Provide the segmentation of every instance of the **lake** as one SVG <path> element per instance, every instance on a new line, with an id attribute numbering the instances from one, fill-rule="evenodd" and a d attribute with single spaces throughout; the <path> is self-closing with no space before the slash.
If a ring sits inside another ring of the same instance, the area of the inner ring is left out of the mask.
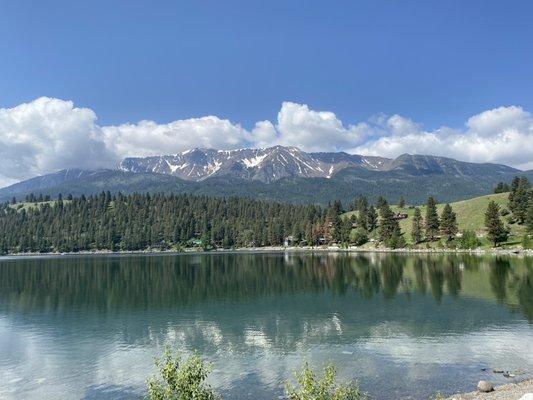
<path id="1" fill-rule="evenodd" d="M 316 253 L 277 253 L 64 256 L 60 257 L 0 258 L 0 399 L 131 399 L 145 395 L 145 382 L 154 372 L 153 360 L 167 344 L 186 352 L 196 350 L 214 365 L 210 382 L 220 394 L 232 399 L 276 399 L 283 394 L 283 384 L 305 360 L 317 368 L 330 361 L 336 363 L 340 379 L 357 379 L 373 399 L 425 399 L 439 391 L 446 394 L 472 390 L 481 378 L 497 384 L 512 381 L 482 368 L 500 368 L 518 373 L 517 380 L 533 374 L 533 259 L 507 256 Z"/>

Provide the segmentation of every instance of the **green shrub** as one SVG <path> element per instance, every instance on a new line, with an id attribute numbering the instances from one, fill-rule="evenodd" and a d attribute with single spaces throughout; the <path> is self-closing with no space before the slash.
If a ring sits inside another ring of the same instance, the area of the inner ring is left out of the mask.
<path id="1" fill-rule="evenodd" d="M 285 391 L 286 395 L 289 400 L 358 400 L 367 399 L 367 395 L 361 392 L 357 383 L 355 382 L 343 385 L 339 385 L 335 384 L 336 371 L 334 366 L 330 364 L 324 368 L 324 375 L 321 379 L 317 377 L 309 367 L 306 362 L 300 372 L 295 373 L 295 378 L 299 387 L 295 387 L 288 381 Z"/>
<path id="2" fill-rule="evenodd" d="M 357 228 L 357 229 L 351 231 L 350 234 L 350 242 L 357 246 L 359 246 L 363 245 L 368 242 L 368 235 L 365 229 L 361 228 Z"/>
<path id="3" fill-rule="evenodd" d="M 204 363 L 196 353 L 192 355 L 182 362 L 181 357 L 177 354 L 173 356 L 168 348 L 166 349 L 161 359 L 156 359 L 155 363 L 159 371 L 159 377 L 154 377 L 148 381 L 148 400 L 212 400 L 219 398 L 205 381 L 211 370 L 211 366 Z"/>
<path id="4" fill-rule="evenodd" d="M 468 230 L 462 232 L 462 236 L 459 238 L 457 238 L 457 244 L 458 248 L 463 249 L 474 249 L 480 246 L 482 244 L 481 243 L 476 234 L 474 231 L 468 231 Z"/>
<path id="5" fill-rule="evenodd" d="M 402 234 L 400 232 L 396 231 L 392 234 L 392 235 L 385 243 L 386 245 L 392 249 L 406 248 L 406 241 Z"/>

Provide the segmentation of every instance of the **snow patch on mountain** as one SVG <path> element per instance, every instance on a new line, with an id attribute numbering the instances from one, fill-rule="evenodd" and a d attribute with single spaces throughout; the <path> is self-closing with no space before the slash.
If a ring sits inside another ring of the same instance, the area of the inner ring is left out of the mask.
<path id="1" fill-rule="evenodd" d="M 252 168 L 260 165 L 262 161 L 266 158 L 268 154 L 263 154 L 265 155 L 258 156 L 251 158 L 246 158 L 242 160 L 242 161 L 247 168 Z"/>
<path id="2" fill-rule="evenodd" d="M 380 170 L 390 163 L 390 160 L 378 157 L 366 157 L 344 153 L 306 153 L 295 147 L 274 146 L 269 148 L 222 150 L 196 148 L 172 155 L 161 155 L 149 157 L 127 158 L 122 161 L 119 166 L 120 170 L 139 173 L 147 172 L 174 175 L 187 180 L 199 181 L 216 175 L 226 175 L 269 182 L 283 178 L 306 177 L 330 178 L 340 170 L 351 167 L 361 167 L 373 170 Z"/>

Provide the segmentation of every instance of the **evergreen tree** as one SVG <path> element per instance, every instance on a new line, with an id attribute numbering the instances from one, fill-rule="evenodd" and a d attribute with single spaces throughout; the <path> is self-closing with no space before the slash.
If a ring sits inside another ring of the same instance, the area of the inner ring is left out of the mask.
<path id="1" fill-rule="evenodd" d="M 343 209 L 342 204 L 340 200 L 335 200 L 333 203 L 332 207 L 334 211 L 337 215 L 339 215 L 343 213 Z"/>
<path id="2" fill-rule="evenodd" d="M 528 211 L 526 219 L 526 225 L 529 232 L 533 232 L 533 200 L 530 200 L 530 205 L 529 203 Z"/>
<path id="3" fill-rule="evenodd" d="M 360 197 L 358 201 L 357 208 L 358 215 L 357 222 L 358 226 L 368 231 L 368 211 L 369 213 L 368 206 L 368 202 L 366 198 L 367 197 Z"/>
<path id="4" fill-rule="evenodd" d="M 439 225 L 440 227 L 439 221 L 436 204 L 437 204 L 434 198 L 430 196 L 427 201 L 426 208 L 425 224 L 426 236 L 427 240 L 431 241 L 435 240 L 435 239 L 439 232 Z"/>
<path id="5" fill-rule="evenodd" d="M 499 206 L 495 201 L 490 201 L 490 202 L 485 213 L 485 226 L 487 230 L 487 236 L 492 242 L 495 247 L 500 243 L 506 241 L 508 236 L 508 231 L 505 227 L 500 217 L 500 211 Z"/>
<path id="6" fill-rule="evenodd" d="M 379 233 L 380 241 L 385 244 L 389 246 L 391 243 L 391 239 L 397 239 L 398 236 L 401 235 L 400 229 L 398 221 L 394 218 L 394 214 L 387 203 L 385 202 L 382 206 L 380 210 Z"/>
<path id="7" fill-rule="evenodd" d="M 399 228 L 393 232 L 393 234 L 387 243 L 387 246 L 393 249 L 403 248 L 406 246 L 406 242 Z"/>
<path id="8" fill-rule="evenodd" d="M 380 195 L 377 199 L 376 204 L 376 209 L 377 207 L 378 211 L 381 211 L 381 208 L 387 205 L 389 205 L 388 204 L 385 198 L 381 196 Z"/>
<path id="9" fill-rule="evenodd" d="M 405 200 L 403 196 L 400 196 L 399 201 L 398 199 L 398 204 L 397 204 L 400 209 L 403 209 L 405 206 Z"/>
<path id="10" fill-rule="evenodd" d="M 452 240 L 457 233 L 458 232 L 458 228 L 456 214 L 452 209 L 452 207 L 448 204 L 446 204 L 443 209 L 440 222 L 440 227 L 442 234 L 446 237 L 448 241 Z"/>
<path id="11" fill-rule="evenodd" d="M 351 219 L 347 218 L 346 218 L 342 221 L 341 230 L 341 236 L 340 241 L 343 243 L 349 243 L 350 233 L 352 229 L 352 223 Z"/>
<path id="12" fill-rule="evenodd" d="M 495 187 L 492 192 L 496 194 L 501 193 L 505 193 L 510 191 L 510 187 L 507 183 L 501 182 L 499 182 Z"/>
<path id="13" fill-rule="evenodd" d="M 421 213 L 420 208 L 416 207 L 414 211 L 413 219 L 412 224 L 412 228 L 411 235 L 412 239 L 415 244 L 421 242 L 423 238 L 423 222 Z"/>
<path id="14" fill-rule="evenodd" d="M 524 223 L 527 215 L 529 203 L 532 195 L 531 193 L 530 184 L 526 177 L 515 177 L 512 182 L 508 202 L 508 206 L 513 215 L 520 224 Z"/>
<path id="15" fill-rule="evenodd" d="M 372 232 L 377 226 L 378 221 L 378 217 L 375 208 L 371 205 L 368 210 L 367 217 L 367 230 L 368 232 Z"/>
<path id="16" fill-rule="evenodd" d="M 340 215 L 342 212 L 342 208 L 341 204 L 339 200 L 335 200 L 333 204 L 329 208 L 327 217 L 328 219 L 331 231 L 331 239 L 336 243 L 342 242 L 343 236 L 343 232 L 342 221 Z"/>

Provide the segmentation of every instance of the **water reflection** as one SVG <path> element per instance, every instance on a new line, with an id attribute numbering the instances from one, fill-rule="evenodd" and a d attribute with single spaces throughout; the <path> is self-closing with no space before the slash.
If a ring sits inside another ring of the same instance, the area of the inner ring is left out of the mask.
<path id="1" fill-rule="evenodd" d="M 17 311 L 64 310 L 79 308 L 152 308 L 181 306 L 220 300 L 240 300 L 281 294 L 330 292 L 336 295 L 345 295 L 353 290 L 367 300 L 380 294 L 386 299 L 393 299 L 400 293 L 426 294 L 428 289 L 435 301 L 440 302 L 446 293 L 454 297 L 470 295 L 487 299 L 495 299 L 512 307 L 518 307 L 529 320 L 533 321 L 533 271 L 530 258 L 484 257 L 468 255 L 432 255 L 410 256 L 401 255 L 297 254 L 283 256 L 265 253 L 237 255 L 233 254 L 179 256 L 77 257 L 6 260 L 0 263 L 0 297 L 3 307 L 12 307 Z M 474 290 L 485 285 L 488 277 L 490 292 Z M 469 285 L 462 291 L 463 279 L 469 280 Z"/>
<path id="2" fill-rule="evenodd" d="M 231 398 L 272 398 L 280 394 L 282 383 L 303 358 L 318 364 L 330 359 L 340 364 L 340 375 L 359 377 L 375 398 L 401 398 L 408 395 L 425 396 L 438 389 L 450 392 L 470 388 L 469 384 L 480 377 L 480 366 L 532 369 L 533 317 L 533 264 L 528 258 L 461 255 L 337 254 L 296 254 L 264 253 L 256 254 L 211 254 L 146 256 L 98 256 L 4 260 L 0 262 L 0 398 L 61 398 L 64 392 L 67 398 L 122 398 L 141 394 L 154 357 L 168 341 L 186 351 L 197 349 L 216 364 L 212 382 Z"/>

